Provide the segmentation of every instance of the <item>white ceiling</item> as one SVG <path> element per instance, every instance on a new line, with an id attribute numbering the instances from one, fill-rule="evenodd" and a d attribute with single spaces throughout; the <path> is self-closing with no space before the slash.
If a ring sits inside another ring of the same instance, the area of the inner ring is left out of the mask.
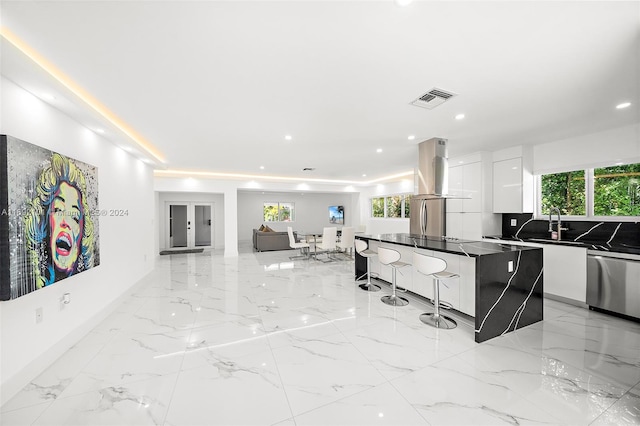
<path id="1" fill-rule="evenodd" d="M 640 122 L 640 2 L 417 1 L 402 9 L 391 1 L 83 1 L 1 1 L 2 24 L 101 103 L 162 153 L 166 168 L 363 181 L 408 170 L 416 166 L 417 142 L 436 136 L 449 139 L 449 156 L 522 144 L 537 144 Z M 40 96 L 47 90 L 60 92 L 61 87 L 42 88 L 42 71 L 3 43 L 2 75 Z M 101 126 L 98 116 L 66 93 L 51 101 L 90 127 Z M 430 111 L 409 103 L 434 86 L 457 93 L 457 97 Z M 103 124 L 106 138 L 118 139 L 115 130 Z M 616 111 L 615 106 L 624 100 L 634 103 L 630 108 Z M 314 172 L 302 172 L 303 167 L 316 167 Z M 465 120 L 453 119 L 464 112 Z"/>

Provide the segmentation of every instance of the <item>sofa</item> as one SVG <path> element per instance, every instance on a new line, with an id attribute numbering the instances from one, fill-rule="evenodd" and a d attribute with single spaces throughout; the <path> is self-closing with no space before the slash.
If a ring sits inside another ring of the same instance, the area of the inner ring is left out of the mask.
<path id="1" fill-rule="evenodd" d="M 290 249 L 288 232 L 270 232 L 260 231 L 257 229 L 253 229 L 253 249 L 260 252 L 264 251 L 283 250 L 288 250 Z M 294 231 L 294 237 L 297 242 L 297 233 Z"/>

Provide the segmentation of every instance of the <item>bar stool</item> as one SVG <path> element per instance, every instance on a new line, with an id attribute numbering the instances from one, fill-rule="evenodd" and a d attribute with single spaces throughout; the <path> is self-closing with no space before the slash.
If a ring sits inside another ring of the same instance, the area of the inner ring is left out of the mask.
<path id="1" fill-rule="evenodd" d="M 370 258 L 377 255 L 375 251 L 368 249 L 368 244 L 366 241 L 358 239 L 359 240 L 355 240 L 355 249 L 357 253 L 366 258 L 367 264 L 367 269 L 366 273 L 356 279 L 356 281 L 360 280 L 365 274 L 367 277 L 367 282 L 358 287 L 363 290 L 375 292 L 380 290 L 380 287 L 371 283 Z"/>
<path id="2" fill-rule="evenodd" d="M 383 303 L 394 306 L 405 306 L 409 304 L 408 300 L 396 295 L 397 286 L 396 285 L 396 270 L 410 264 L 403 262 L 399 260 L 401 257 L 400 253 L 396 250 L 380 247 L 378 251 L 379 260 L 382 265 L 389 265 L 392 269 L 392 295 L 383 296 L 381 299 Z"/>
<path id="3" fill-rule="evenodd" d="M 434 313 L 422 313 L 419 318 L 424 323 L 437 328 L 450 329 L 456 328 L 457 324 L 453 319 L 440 313 L 440 307 L 439 288 L 440 280 L 445 279 L 449 279 L 459 277 L 457 274 L 446 271 L 447 263 L 442 259 L 413 252 L 413 267 L 420 273 L 432 277 L 434 280 L 433 288 L 434 294 Z"/>

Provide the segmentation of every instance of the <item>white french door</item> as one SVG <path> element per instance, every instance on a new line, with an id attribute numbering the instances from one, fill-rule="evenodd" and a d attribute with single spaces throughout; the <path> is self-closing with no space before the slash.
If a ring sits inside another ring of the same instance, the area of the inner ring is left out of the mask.
<path id="1" fill-rule="evenodd" d="M 166 219 L 166 247 L 171 248 L 191 248 L 212 247 L 214 239 L 214 229 L 213 204 L 200 202 L 166 202 L 166 211 L 165 215 Z"/>

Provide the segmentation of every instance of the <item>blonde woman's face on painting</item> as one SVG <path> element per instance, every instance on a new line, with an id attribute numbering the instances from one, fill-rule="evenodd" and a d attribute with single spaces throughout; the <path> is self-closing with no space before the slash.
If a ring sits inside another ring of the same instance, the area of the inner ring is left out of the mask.
<path id="1" fill-rule="evenodd" d="M 78 257 L 82 238 L 83 222 L 81 199 L 81 195 L 77 189 L 63 181 L 55 194 L 50 209 L 49 219 L 50 239 L 50 245 L 52 256 L 53 264 L 58 271 L 69 272 L 73 269 Z"/>

